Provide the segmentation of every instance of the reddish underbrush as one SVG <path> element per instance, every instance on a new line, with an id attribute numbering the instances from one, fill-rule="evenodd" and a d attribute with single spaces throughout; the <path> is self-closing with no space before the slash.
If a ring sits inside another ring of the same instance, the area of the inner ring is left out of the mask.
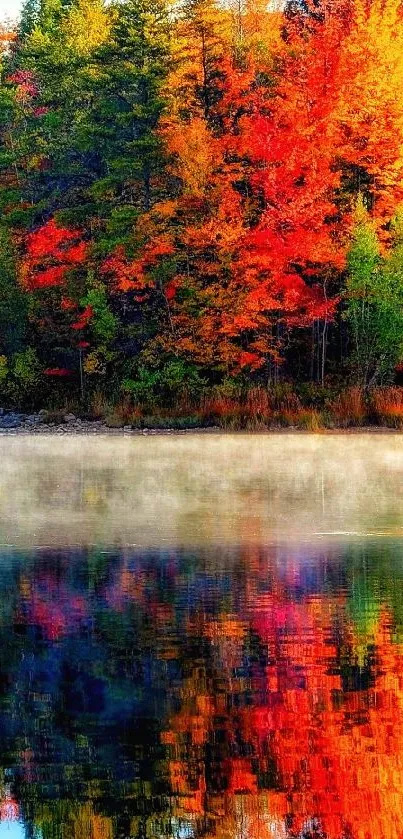
<path id="1" fill-rule="evenodd" d="M 363 425 L 367 415 L 367 410 L 365 394 L 364 390 L 358 386 L 351 386 L 341 391 L 334 400 L 329 403 L 329 412 L 336 426 L 341 428 L 345 427 L 358 426 Z"/>
<path id="2" fill-rule="evenodd" d="M 399 428 L 403 427 L 403 388 L 393 386 L 376 389 L 372 391 L 370 399 L 372 409 L 376 422 L 380 425 L 384 425 L 391 427 Z"/>

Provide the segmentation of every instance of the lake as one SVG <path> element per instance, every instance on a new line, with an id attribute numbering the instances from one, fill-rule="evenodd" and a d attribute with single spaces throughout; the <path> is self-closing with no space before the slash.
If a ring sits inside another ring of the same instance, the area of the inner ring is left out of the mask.
<path id="1" fill-rule="evenodd" d="M 0 839 L 253 839 L 403 839 L 403 437 L 398 434 L 336 434 L 198 435 L 0 437 Z"/>

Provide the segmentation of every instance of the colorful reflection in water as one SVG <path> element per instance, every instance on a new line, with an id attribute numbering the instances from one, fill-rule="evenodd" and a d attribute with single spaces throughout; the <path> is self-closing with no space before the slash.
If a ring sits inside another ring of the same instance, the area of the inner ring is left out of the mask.
<path id="1" fill-rule="evenodd" d="M 2 550 L 0 569 L 0 839 L 196 839 L 203 836 L 224 839 L 398 839 L 403 836 L 403 544 L 381 539 L 372 542 L 325 546 L 223 548 L 192 551 L 44 550 L 27 553 Z"/>

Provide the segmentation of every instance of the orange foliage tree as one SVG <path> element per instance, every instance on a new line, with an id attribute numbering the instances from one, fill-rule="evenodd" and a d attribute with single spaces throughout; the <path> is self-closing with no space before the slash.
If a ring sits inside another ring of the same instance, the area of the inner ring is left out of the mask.
<path id="1" fill-rule="evenodd" d="M 363 196 L 368 208 L 378 227 L 384 233 L 403 200 L 403 108 L 402 88 L 403 68 L 403 24 L 401 4 L 395 0 L 374 0 L 368 3 L 362 0 L 355 0 L 350 10 L 349 34 L 343 40 L 339 58 L 338 100 L 336 114 L 340 127 L 339 165 L 343 174 L 343 189 L 344 201 L 360 192 Z"/>
<path id="2" fill-rule="evenodd" d="M 83 332 L 90 321 L 93 313 L 90 306 L 80 306 L 80 298 L 83 292 L 82 274 L 86 269 L 88 254 L 88 244 L 83 239 L 83 231 L 69 229 L 58 224 L 52 217 L 48 222 L 28 235 L 26 241 L 26 252 L 21 264 L 20 276 L 22 285 L 29 291 L 32 297 L 31 320 L 43 336 L 44 343 L 59 349 L 77 347 L 83 336 Z M 68 367 L 49 367 L 48 372 L 52 375 L 60 375 L 68 372 Z"/>
<path id="3" fill-rule="evenodd" d="M 335 201 L 341 178 L 334 165 L 339 142 L 339 124 L 335 118 L 339 76 L 339 43 L 346 25 L 344 14 L 332 15 L 327 10 L 322 20 L 290 21 L 285 37 L 279 37 L 278 15 L 273 14 L 274 35 L 264 51 L 259 48 L 271 21 L 271 12 L 244 16 L 251 32 L 239 57 L 233 37 L 230 15 L 205 1 L 191 5 L 189 13 L 178 26 L 177 43 L 178 60 L 168 82 L 170 109 L 161 129 L 171 161 L 169 171 L 180 187 L 178 197 L 157 204 L 138 228 L 143 235 L 143 258 L 135 263 L 136 281 L 154 288 L 157 283 L 165 301 L 167 330 L 158 343 L 167 351 L 180 353 L 202 364 L 213 364 L 227 371 L 259 368 L 270 358 L 278 360 L 283 336 L 289 329 L 322 319 L 324 350 L 326 322 L 333 317 L 345 261 L 346 241 Z"/>

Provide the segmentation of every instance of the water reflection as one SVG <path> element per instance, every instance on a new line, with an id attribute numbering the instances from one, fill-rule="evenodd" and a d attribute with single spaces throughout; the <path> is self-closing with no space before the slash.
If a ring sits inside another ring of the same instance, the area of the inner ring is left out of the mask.
<path id="1" fill-rule="evenodd" d="M 260 839 L 401 839 L 403 832 L 403 543 L 379 539 L 295 545 L 135 549 L 58 548 L 24 551 L 3 548 L 0 567 L 0 839 Z"/>

